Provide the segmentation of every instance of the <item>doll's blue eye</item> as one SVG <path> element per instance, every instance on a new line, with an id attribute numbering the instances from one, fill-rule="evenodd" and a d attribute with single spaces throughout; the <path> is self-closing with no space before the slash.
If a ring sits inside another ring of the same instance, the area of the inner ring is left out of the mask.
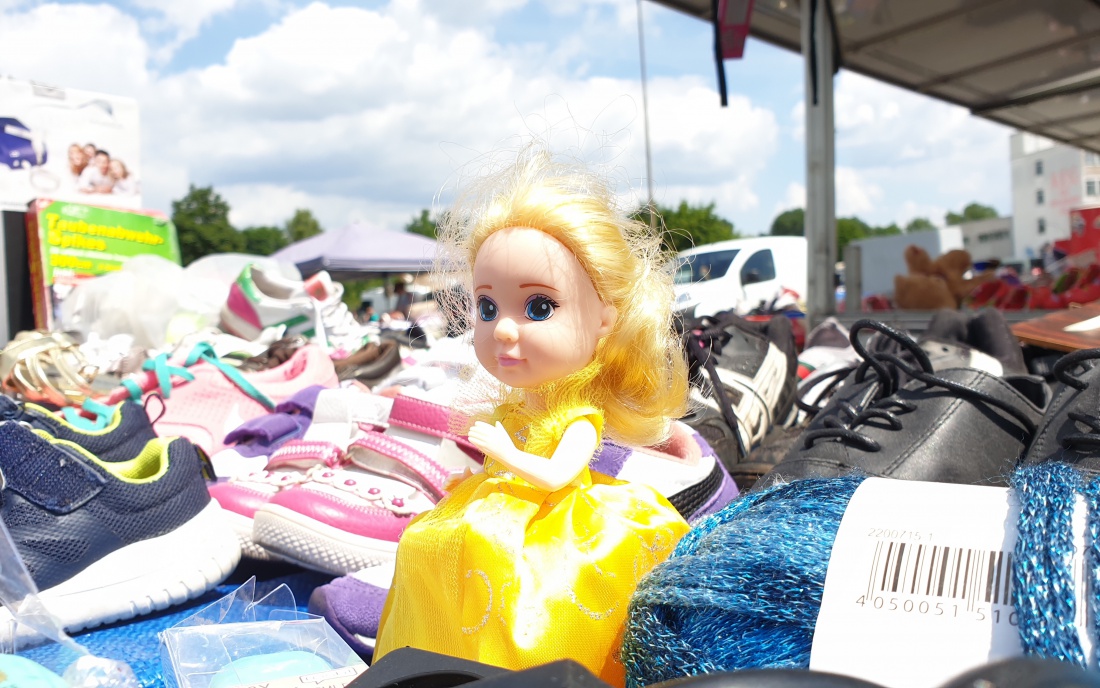
<path id="1" fill-rule="evenodd" d="M 530 320 L 537 321 L 543 321 L 548 319 L 553 315 L 554 311 L 558 304 L 548 297 L 543 295 L 534 295 L 527 300 L 526 305 L 526 315 Z"/>
<path id="2" fill-rule="evenodd" d="M 496 319 L 498 312 L 497 305 L 489 298 L 485 296 L 479 296 L 477 302 L 478 314 L 481 320 L 486 322 L 490 322 Z"/>

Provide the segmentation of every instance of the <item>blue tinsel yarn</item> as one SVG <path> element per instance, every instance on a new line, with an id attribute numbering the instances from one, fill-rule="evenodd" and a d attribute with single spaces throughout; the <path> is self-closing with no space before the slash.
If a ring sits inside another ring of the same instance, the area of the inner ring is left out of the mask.
<path id="1" fill-rule="evenodd" d="M 670 559 L 652 570 L 640 583 L 630 607 L 622 654 L 629 688 L 637 688 L 689 675 L 754 668 L 807 668 L 830 554 L 845 508 L 864 477 L 855 475 L 841 478 L 803 480 L 743 496 L 721 512 L 700 521 L 681 542 Z M 1013 566 L 1015 604 L 1024 654 L 1059 659 L 1084 665 L 1085 661 L 1074 620 L 1078 596 L 1072 572 L 1072 512 L 1076 494 L 1083 494 L 1088 506 L 1086 566 L 1092 591 L 1100 591 L 1100 479 L 1087 482 L 1077 470 L 1062 464 L 1045 464 L 1018 470 L 1010 482 L 1021 504 Z M 1094 609 L 1092 634 L 1100 633 L 1100 614 L 1096 614 L 1098 596 L 1093 592 L 1086 596 Z"/>
<path id="2" fill-rule="evenodd" d="M 622 656 L 627 672 L 628 688 L 636 688 L 687 675 L 763 667 L 807 667 L 811 641 L 820 603 L 829 556 L 843 513 L 862 476 L 836 479 L 808 479 L 747 494 L 714 515 L 701 520 L 680 543 L 671 558 L 654 569 L 640 583 L 631 603 Z"/>

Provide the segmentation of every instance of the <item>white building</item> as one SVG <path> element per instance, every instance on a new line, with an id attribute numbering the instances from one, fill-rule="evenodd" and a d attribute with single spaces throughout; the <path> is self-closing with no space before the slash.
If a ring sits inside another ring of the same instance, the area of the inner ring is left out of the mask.
<path id="1" fill-rule="evenodd" d="M 1045 244 L 1070 237 L 1069 213 L 1073 208 L 1100 204 L 1100 155 L 1046 139 L 1029 133 L 1017 132 L 1010 137 L 1014 244 L 1017 258 L 1038 258 Z"/>
<path id="2" fill-rule="evenodd" d="M 986 261 L 994 259 L 1004 262 L 1009 261 L 1017 256 L 1013 239 L 1013 217 L 1000 217 L 963 223 L 958 226 L 962 234 L 963 247 L 970 253 L 974 262 Z"/>

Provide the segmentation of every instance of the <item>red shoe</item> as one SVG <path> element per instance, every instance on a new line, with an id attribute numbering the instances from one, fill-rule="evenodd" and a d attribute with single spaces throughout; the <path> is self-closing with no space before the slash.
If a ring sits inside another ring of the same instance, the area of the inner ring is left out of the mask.
<path id="1" fill-rule="evenodd" d="M 1063 293 L 1071 289 L 1077 285 L 1083 272 L 1078 268 L 1071 268 L 1056 279 L 1053 292 L 1059 294 Z"/>
<path id="2" fill-rule="evenodd" d="M 872 295 L 863 299 L 863 311 L 884 311 L 891 310 L 892 306 L 889 300 L 885 296 L 879 295 Z"/>
<path id="3" fill-rule="evenodd" d="M 1066 308 L 1067 304 L 1062 294 L 1054 294 L 1052 286 L 1033 287 L 1030 302 L 1030 308 L 1033 310 L 1054 310 Z"/>
<path id="4" fill-rule="evenodd" d="M 1011 311 L 1018 310 L 1022 310 L 1028 307 L 1030 297 L 1031 293 L 1028 287 L 1021 285 L 1020 286 L 1010 287 L 1002 297 L 995 302 L 998 309 Z"/>
<path id="5" fill-rule="evenodd" d="M 1082 284 L 1066 291 L 1062 296 L 1064 301 L 1067 305 L 1075 303 L 1078 304 L 1085 304 L 1100 299 L 1100 282 L 1081 283 Z"/>
<path id="6" fill-rule="evenodd" d="M 971 308 L 979 308 L 996 304 L 1007 296 L 1012 287 L 1003 280 L 998 279 L 980 284 L 963 299 L 963 304 Z"/>

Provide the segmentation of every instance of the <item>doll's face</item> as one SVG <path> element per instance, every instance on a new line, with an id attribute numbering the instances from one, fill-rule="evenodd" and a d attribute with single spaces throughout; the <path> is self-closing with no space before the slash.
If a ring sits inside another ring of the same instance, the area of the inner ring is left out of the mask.
<path id="1" fill-rule="evenodd" d="M 602 302 L 584 269 L 574 255 L 557 240 L 538 230 L 514 227 L 495 232 L 482 245 L 477 254 L 474 267 L 475 351 L 480 362 L 496 378 L 513 387 L 529 389 L 564 377 L 583 368 L 591 361 L 600 338 L 611 332 L 616 316 L 615 309 Z"/>

